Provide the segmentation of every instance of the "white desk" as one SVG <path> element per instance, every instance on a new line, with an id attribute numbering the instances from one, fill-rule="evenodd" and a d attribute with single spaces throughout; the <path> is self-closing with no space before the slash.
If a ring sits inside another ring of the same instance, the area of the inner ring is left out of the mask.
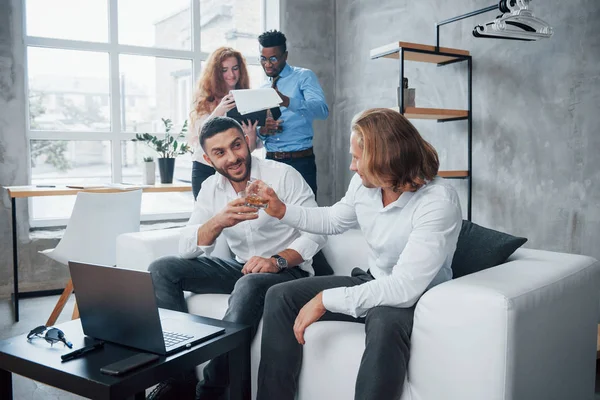
<path id="1" fill-rule="evenodd" d="M 12 231 L 13 253 L 13 267 L 14 289 L 13 297 L 15 317 L 15 322 L 19 322 L 19 298 L 23 298 L 37 296 L 58 294 L 62 293 L 63 289 L 55 290 L 38 291 L 19 293 L 18 282 L 17 226 L 16 215 L 16 198 L 23 198 L 49 196 L 58 196 L 75 195 L 79 192 L 83 191 L 87 192 L 108 193 L 120 192 L 124 190 L 137 190 L 141 188 L 144 193 L 188 192 L 192 190 L 191 185 L 187 184 L 159 184 L 141 187 L 132 186 L 131 188 L 123 189 L 111 187 L 105 187 L 85 189 L 81 189 L 67 188 L 66 186 L 46 187 L 38 187 L 34 185 L 24 186 L 10 186 L 4 187 L 7 191 L 11 200 L 12 214 Z"/>

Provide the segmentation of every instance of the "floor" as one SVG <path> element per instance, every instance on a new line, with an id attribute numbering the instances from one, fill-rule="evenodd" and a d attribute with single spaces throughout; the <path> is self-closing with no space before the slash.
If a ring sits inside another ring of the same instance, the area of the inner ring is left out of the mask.
<path id="1" fill-rule="evenodd" d="M 59 296 L 50 296 L 46 297 L 26 299 L 19 301 L 20 309 L 20 321 L 15 324 L 13 321 L 12 303 L 7 299 L 0 299 L 0 340 L 29 332 L 33 328 L 44 324 L 54 307 Z M 83 398 L 14 374 L 13 379 L 13 391 L 15 400 L 66 400 L 83 399 Z M 72 297 L 67 304 L 57 322 L 58 323 L 64 322 L 70 320 L 74 304 L 74 298 Z M 594 400 L 600 400 L 600 361 L 597 365 L 596 388 L 596 395 Z"/>

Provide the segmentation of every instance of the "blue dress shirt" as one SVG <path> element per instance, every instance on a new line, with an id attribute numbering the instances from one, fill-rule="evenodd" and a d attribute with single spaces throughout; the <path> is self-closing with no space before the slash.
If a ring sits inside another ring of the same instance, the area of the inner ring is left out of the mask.
<path id="1" fill-rule="evenodd" d="M 267 136 L 260 135 L 260 128 L 258 132 L 268 152 L 285 151 L 285 152 L 305 150 L 311 147 L 314 134 L 312 123 L 315 118 L 323 120 L 328 117 L 329 112 L 324 93 L 315 74 L 309 69 L 294 67 L 287 64 L 281 72 L 277 81 L 277 88 L 281 93 L 290 98 L 289 107 L 280 107 L 283 132 Z M 261 87 L 272 87 L 272 77 L 261 85 Z"/>

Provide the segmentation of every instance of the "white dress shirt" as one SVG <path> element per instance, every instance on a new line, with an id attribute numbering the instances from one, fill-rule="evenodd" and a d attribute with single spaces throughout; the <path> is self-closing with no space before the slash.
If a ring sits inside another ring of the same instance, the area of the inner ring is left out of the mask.
<path id="1" fill-rule="evenodd" d="M 381 188 L 365 188 L 359 176 L 355 175 L 352 179 L 345 197 L 331 207 L 310 209 L 289 205 L 282 221 L 305 231 L 330 235 L 342 233 L 358 224 L 368 244 L 368 267 L 375 280 L 357 286 L 328 289 L 323 292 L 323 302 L 326 309 L 332 312 L 342 313 L 355 317 L 364 317 L 369 309 L 377 306 L 412 307 L 427 289 L 452 278 L 451 264 L 462 222 L 462 212 L 456 191 L 441 178 L 436 178 L 415 192 L 405 192 L 394 202 L 383 208 Z"/>
<path id="2" fill-rule="evenodd" d="M 302 232 L 270 216 L 263 211 L 259 211 L 259 217 L 254 220 L 244 221 L 232 227 L 224 229 L 222 233 L 225 237 L 230 249 L 235 254 L 237 262 L 244 263 L 253 256 L 269 257 L 286 249 L 296 250 L 305 261 L 299 267 L 313 275 L 312 258 L 326 243 L 326 236 Z M 180 239 L 179 248 L 180 256 L 188 259 L 197 257 L 203 254 L 210 255 L 214 248 L 214 244 L 207 246 L 198 246 L 198 228 L 221 210 L 231 201 L 237 198 L 237 194 L 228 180 L 217 172 L 205 180 L 199 193 L 190 219 L 187 226 L 183 228 Z M 306 207 L 317 207 L 313 192 L 297 170 L 286 164 L 270 160 L 263 160 L 252 156 L 251 178 L 262 180 L 271 186 L 285 203 Z"/>

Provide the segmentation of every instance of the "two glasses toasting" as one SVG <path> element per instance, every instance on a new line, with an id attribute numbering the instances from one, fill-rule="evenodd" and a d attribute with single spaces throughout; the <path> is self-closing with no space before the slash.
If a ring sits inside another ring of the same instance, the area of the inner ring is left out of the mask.
<path id="1" fill-rule="evenodd" d="M 241 198 L 245 198 L 245 206 L 256 208 L 257 210 L 262 209 L 266 209 L 268 205 L 268 200 L 264 198 L 261 194 L 261 189 L 264 190 L 261 185 L 266 185 L 266 183 L 254 180 L 247 181 L 246 190 L 237 194 Z"/>

